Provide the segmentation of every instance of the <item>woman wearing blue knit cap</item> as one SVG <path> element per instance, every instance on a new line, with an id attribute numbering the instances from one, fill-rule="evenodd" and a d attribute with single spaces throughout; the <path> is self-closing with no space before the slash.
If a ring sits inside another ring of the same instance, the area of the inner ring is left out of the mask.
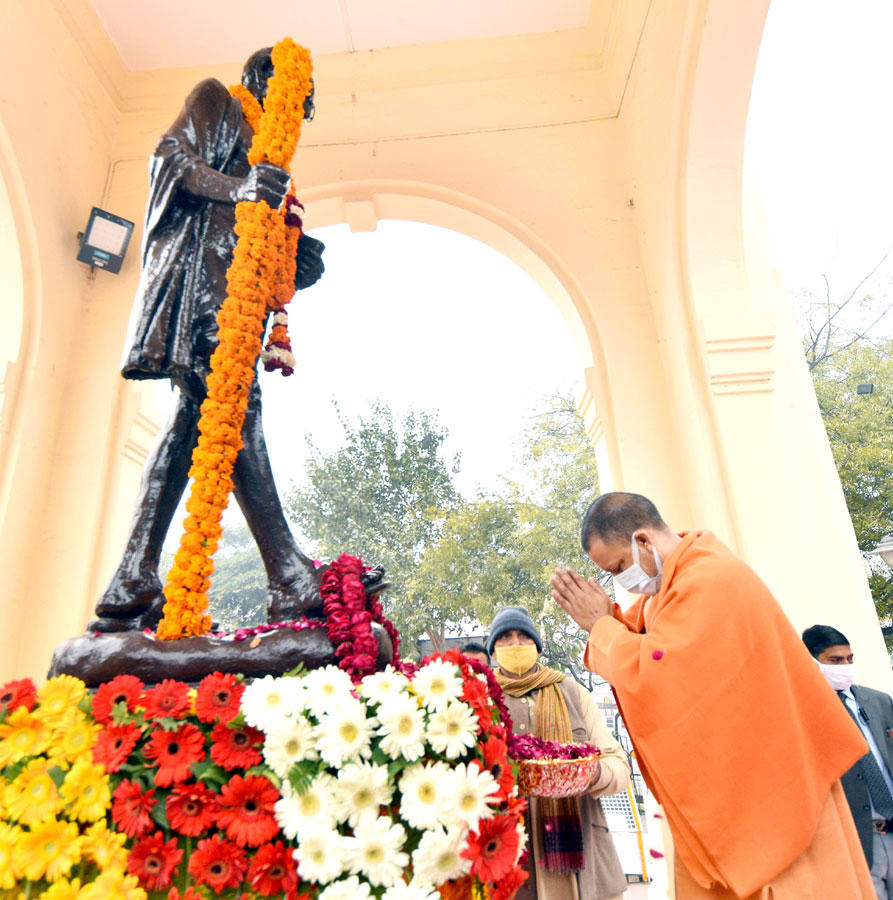
<path id="1" fill-rule="evenodd" d="M 505 693 L 516 734 L 533 734 L 548 740 L 590 742 L 602 749 L 599 777 L 589 795 L 554 800 L 529 796 L 530 813 L 525 822 L 530 850 L 527 866 L 529 877 L 517 894 L 516 900 L 619 900 L 627 885 L 598 797 L 623 791 L 631 775 L 626 754 L 610 732 L 590 693 L 570 677 L 536 662 L 542 649 L 542 639 L 528 612 L 521 606 L 503 607 L 493 619 L 487 648 L 498 664 L 496 676 Z"/>

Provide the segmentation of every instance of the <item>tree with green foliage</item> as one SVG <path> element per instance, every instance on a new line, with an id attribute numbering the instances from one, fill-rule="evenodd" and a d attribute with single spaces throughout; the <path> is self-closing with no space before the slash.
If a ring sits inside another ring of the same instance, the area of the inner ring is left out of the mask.
<path id="1" fill-rule="evenodd" d="M 834 347 L 811 370 L 819 405 L 860 549 L 868 560 L 871 571 L 869 581 L 879 617 L 887 625 L 885 633 L 893 631 L 893 581 L 889 567 L 869 555 L 884 535 L 893 531 L 893 339 L 882 341 L 857 341 L 839 350 Z M 858 384 L 873 384 L 873 393 L 857 394 Z"/>
<path id="2" fill-rule="evenodd" d="M 445 517 L 440 538 L 428 548 L 421 561 L 417 576 L 424 585 L 433 607 L 468 610 L 466 614 L 487 626 L 500 606 L 521 604 L 531 613 L 544 639 L 543 660 L 590 686 L 594 676 L 583 667 L 581 662 L 587 636 L 550 599 L 549 577 L 556 565 L 570 564 L 587 577 L 599 574 L 583 553 L 579 537 L 582 513 L 598 493 L 598 478 L 594 455 L 583 420 L 568 396 L 548 397 L 543 410 L 521 436 L 520 476 L 506 483 L 502 492 L 459 505 Z"/>
<path id="3" fill-rule="evenodd" d="M 438 538 L 443 517 L 461 501 L 453 481 L 459 465 L 458 457 L 448 461 L 443 455 L 443 445 L 448 435 L 434 413 L 410 411 L 399 421 L 384 403 L 376 403 L 367 415 L 353 420 L 338 412 L 345 439 L 337 450 L 326 454 L 311 442 L 305 482 L 286 492 L 285 509 L 309 540 L 317 557 L 326 561 L 346 552 L 362 557 L 368 564 L 383 565 L 392 586 L 382 598 L 386 614 L 395 622 L 407 646 L 428 630 L 442 636 L 448 611 L 430 607 L 424 592 L 416 593 L 415 572 L 427 547 Z"/>

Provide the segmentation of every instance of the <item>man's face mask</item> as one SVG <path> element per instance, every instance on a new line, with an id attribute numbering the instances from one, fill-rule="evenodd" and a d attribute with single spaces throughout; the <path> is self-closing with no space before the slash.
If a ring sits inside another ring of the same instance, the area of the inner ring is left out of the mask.
<path id="1" fill-rule="evenodd" d="M 854 684 L 856 677 L 856 669 L 855 664 L 827 664 L 816 661 L 824 676 L 832 688 L 836 691 L 843 691 L 848 689 Z"/>
<path id="2" fill-rule="evenodd" d="M 516 675 L 522 675 L 532 668 L 536 663 L 538 656 L 538 651 L 535 644 L 501 646 L 495 648 L 495 656 L 500 667 Z"/>
<path id="3" fill-rule="evenodd" d="M 653 576 L 648 575 L 640 565 L 640 559 L 639 548 L 634 535 L 632 541 L 632 552 L 633 564 L 623 571 L 613 576 L 614 582 L 620 585 L 625 590 L 631 593 L 645 595 L 653 595 L 659 593 L 662 577 L 662 563 L 660 557 L 654 547 L 652 551 L 657 573 Z"/>

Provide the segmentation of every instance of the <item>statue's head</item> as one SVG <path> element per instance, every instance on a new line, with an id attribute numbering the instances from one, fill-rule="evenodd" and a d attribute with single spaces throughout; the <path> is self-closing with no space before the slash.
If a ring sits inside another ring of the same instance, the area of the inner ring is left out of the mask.
<path id="1" fill-rule="evenodd" d="M 243 84 L 262 105 L 267 91 L 267 83 L 274 71 L 272 59 L 272 47 L 267 47 L 256 51 L 247 61 L 244 66 L 241 80 Z M 315 112 L 314 99 L 314 84 L 311 78 L 310 92 L 304 102 L 304 119 L 310 121 L 313 117 Z"/>

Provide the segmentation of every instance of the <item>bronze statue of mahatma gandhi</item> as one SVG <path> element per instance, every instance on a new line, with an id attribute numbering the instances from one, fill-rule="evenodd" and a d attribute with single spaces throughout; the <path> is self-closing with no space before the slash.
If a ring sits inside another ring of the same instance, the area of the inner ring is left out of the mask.
<path id="1" fill-rule="evenodd" d="M 188 480 L 211 355 L 217 343 L 217 313 L 226 295 L 226 275 L 235 245 L 235 203 L 263 200 L 276 209 L 285 197 L 291 175 L 285 170 L 267 163 L 250 167 L 247 156 L 253 136 L 240 104 L 217 79 L 206 79 L 193 88 L 179 116 L 161 139 L 150 160 L 150 194 L 147 208 L 141 274 L 122 371 L 126 379 L 168 378 L 179 390 L 175 410 L 147 462 L 123 558 L 96 607 L 97 619 L 89 624 L 89 631 L 112 632 L 156 627 L 165 603 L 158 568 L 162 544 Z M 261 393 L 256 378 L 252 385 L 243 428 L 244 444 L 233 470 L 234 493 L 260 550 L 268 580 L 267 621 L 291 620 L 320 608 L 319 573 L 310 559 L 298 548 L 284 515 L 271 469 L 261 424 Z M 296 292 L 313 284 L 323 275 L 322 242 L 303 234 L 297 248 Z M 252 55 L 243 69 L 242 83 L 262 105 L 273 66 L 269 47 Z M 313 117 L 313 91 L 303 105 L 305 121 Z"/>

